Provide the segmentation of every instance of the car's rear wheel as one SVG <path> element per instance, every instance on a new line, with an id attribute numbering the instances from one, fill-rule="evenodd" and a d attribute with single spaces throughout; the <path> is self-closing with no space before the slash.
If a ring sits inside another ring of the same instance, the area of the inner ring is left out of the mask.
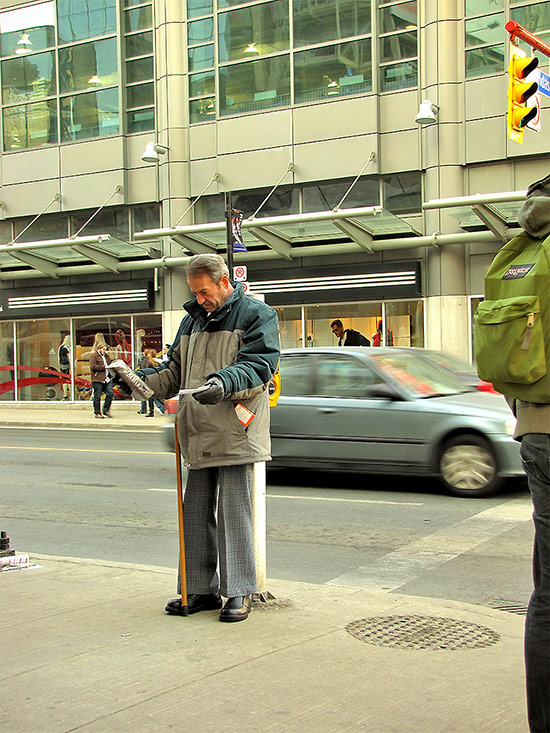
<path id="1" fill-rule="evenodd" d="M 441 448 L 438 467 L 440 476 L 447 489 L 454 495 L 464 497 L 483 497 L 496 493 L 503 483 L 502 479 L 498 474 L 498 466 L 493 450 L 486 440 L 478 436 L 465 434 L 456 436 L 446 441 Z"/>

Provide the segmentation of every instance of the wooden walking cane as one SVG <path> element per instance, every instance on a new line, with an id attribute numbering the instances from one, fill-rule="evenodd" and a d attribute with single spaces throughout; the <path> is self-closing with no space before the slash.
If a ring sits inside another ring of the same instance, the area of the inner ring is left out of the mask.
<path id="1" fill-rule="evenodd" d="M 176 465 L 177 490 L 178 510 L 179 546 L 180 574 L 181 606 L 180 614 L 185 616 L 189 614 L 187 602 L 186 570 L 183 513 L 183 500 L 182 469 L 181 464 L 182 460 L 181 451 L 178 437 L 177 420 L 175 420 L 175 443 Z"/>

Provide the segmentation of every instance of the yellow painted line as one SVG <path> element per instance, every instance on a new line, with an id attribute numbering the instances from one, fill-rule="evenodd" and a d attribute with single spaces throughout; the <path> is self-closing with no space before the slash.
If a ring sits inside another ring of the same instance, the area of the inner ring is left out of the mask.
<path id="1" fill-rule="evenodd" d="M 135 454 L 164 455 L 172 455 L 172 453 L 168 451 L 141 451 L 119 450 L 97 449 L 67 448 L 45 447 L 46 448 L 31 446 L 5 446 L 1 445 L 0 449 L 19 450 L 53 451 L 82 452 L 105 453 Z"/>

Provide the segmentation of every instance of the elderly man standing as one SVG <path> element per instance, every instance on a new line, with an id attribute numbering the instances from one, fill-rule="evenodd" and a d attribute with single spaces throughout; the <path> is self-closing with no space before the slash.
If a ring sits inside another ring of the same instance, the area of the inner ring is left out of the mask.
<path id="1" fill-rule="evenodd" d="M 187 280 L 194 297 L 183 306 L 187 311 L 169 352 L 169 360 L 157 367 L 139 372 L 160 399 L 172 397 L 181 389 L 204 388 L 181 398 L 176 418 L 181 449 L 188 471 L 184 502 L 184 523 L 189 613 L 222 608 L 221 596 L 228 598 L 220 613 L 220 621 L 232 622 L 247 619 L 251 606 L 251 596 L 256 590 L 256 581 L 251 502 L 253 463 L 270 460 L 268 385 L 278 366 L 280 351 L 277 316 L 273 308 L 245 295 L 242 284 L 232 284 L 224 260 L 214 253 L 192 256 L 187 265 Z M 169 614 L 182 615 L 181 598 L 170 600 L 165 609 Z"/>

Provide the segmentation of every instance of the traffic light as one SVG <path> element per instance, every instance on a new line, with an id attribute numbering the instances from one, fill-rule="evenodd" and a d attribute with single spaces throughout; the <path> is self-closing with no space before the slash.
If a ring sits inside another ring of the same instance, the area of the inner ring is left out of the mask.
<path id="1" fill-rule="evenodd" d="M 538 91 L 538 83 L 526 81 L 526 77 L 538 66 L 538 58 L 534 56 L 527 57 L 516 47 L 512 45 L 509 67 L 508 106 L 507 125 L 509 138 L 519 143 L 523 142 L 524 129 L 528 122 L 536 117 L 538 113 L 537 107 L 528 105 L 528 100 Z"/>

